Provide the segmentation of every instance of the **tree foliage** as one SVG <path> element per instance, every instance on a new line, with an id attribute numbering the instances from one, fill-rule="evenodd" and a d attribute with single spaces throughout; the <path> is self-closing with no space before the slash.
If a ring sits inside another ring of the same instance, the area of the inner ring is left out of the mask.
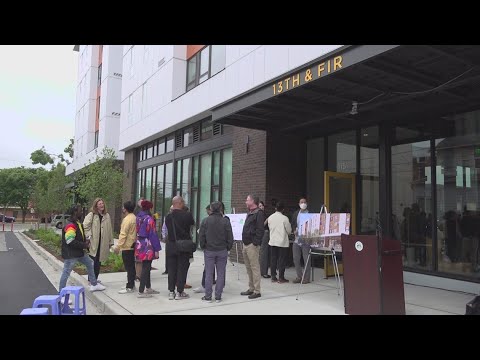
<path id="1" fill-rule="evenodd" d="M 36 165 L 39 164 L 44 165 L 44 166 L 48 164 L 54 164 L 54 161 L 51 155 L 46 152 L 45 147 L 42 146 L 42 148 L 35 151 L 31 153 L 31 155 L 30 159 L 32 160 L 32 164 Z"/>
<path id="2" fill-rule="evenodd" d="M 94 199 L 100 197 L 104 199 L 108 207 L 116 207 L 120 205 L 123 191 L 123 171 L 116 159 L 115 151 L 110 148 L 106 147 L 101 151 L 101 156 L 97 156 L 94 162 L 89 161 L 89 165 L 78 172 L 75 180 L 77 193 L 82 201 L 85 205 L 90 205 Z"/>

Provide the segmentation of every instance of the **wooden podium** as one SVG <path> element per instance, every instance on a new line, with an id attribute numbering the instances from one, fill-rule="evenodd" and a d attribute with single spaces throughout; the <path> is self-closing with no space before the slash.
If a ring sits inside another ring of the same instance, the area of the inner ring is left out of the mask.
<path id="1" fill-rule="evenodd" d="M 402 260 L 400 242 L 395 240 L 373 236 L 351 235 L 342 235 L 341 239 L 342 243 L 344 294 L 345 313 L 353 315 L 405 315 L 405 308 Z"/>

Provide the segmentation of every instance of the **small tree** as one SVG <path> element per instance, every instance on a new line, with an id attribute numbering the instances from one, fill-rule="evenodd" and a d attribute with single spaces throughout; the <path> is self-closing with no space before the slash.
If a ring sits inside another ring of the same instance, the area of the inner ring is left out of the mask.
<path id="1" fill-rule="evenodd" d="M 97 155 L 95 162 L 89 161 L 89 165 L 78 172 L 75 180 L 77 192 L 79 196 L 89 206 L 95 198 L 100 197 L 104 199 L 109 207 L 117 207 L 121 204 L 121 200 L 123 191 L 123 171 L 117 162 L 115 152 L 112 148 L 105 147 L 102 151 L 100 156 Z"/>
<path id="2" fill-rule="evenodd" d="M 3 190 L 7 193 L 7 203 L 11 205 L 15 205 L 20 207 L 22 211 L 22 223 L 25 223 L 25 217 L 35 188 L 36 182 L 37 169 L 31 169 L 23 167 L 7 169 L 3 170 L 8 170 L 8 174 L 6 178 L 5 187 Z"/>

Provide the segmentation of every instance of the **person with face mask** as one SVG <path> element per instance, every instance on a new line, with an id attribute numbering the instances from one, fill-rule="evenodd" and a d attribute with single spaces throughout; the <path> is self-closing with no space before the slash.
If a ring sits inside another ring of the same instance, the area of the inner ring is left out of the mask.
<path id="1" fill-rule="evenodd" d="M 310 262 L 306 264 L 310 248 L 308 244 L 303 243 L 299 237 L 298 232 L 298 222 L 300 213 L 308 213 L 307 204 L 306 198 L 301 198 L 299 202 L 299 208 L 301 209 L 296 210 L 292 217 L 291 227 L 292 231 L 295 235 L 295 240 L 292 247 L 294 264 L 296 272 L 296 278 L 292 283 L 300 283 L 301 281 L 303 272 L 301 264 L 301 259 L 303 255 L 303 260 L 306 266 L 305 277 L 302 284 L 306 284 L 310 282 L 310 272 L 311 266 Z"/>

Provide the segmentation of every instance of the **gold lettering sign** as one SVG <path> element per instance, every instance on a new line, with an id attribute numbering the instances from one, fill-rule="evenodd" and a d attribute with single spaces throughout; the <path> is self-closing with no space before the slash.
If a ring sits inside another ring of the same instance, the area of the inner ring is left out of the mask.
<path id="1" fill-rule="evenodd" d="M 324 76 L 334 72 L 342 68 L 343 57 L 339 55 L 314 66 L 275 83 L 272 85 L 273 89 L 273 95 L 277 95 L 284 92 L 309 82 L 320 78 Z"/>

